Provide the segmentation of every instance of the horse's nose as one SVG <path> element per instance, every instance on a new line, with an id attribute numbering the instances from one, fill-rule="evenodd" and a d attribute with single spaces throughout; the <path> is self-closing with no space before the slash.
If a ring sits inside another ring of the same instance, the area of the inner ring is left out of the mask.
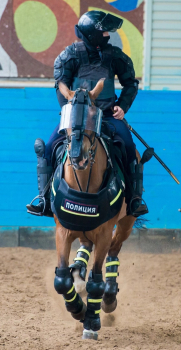
<path id="1" fill-rule="evenodd" d="M 72 157 L 72 161 L 71 159 L 73 165 L 75 169 L 79 170 L 83 170 L 87 167 L 88 163 L 88 156 L 84 155 L 79 157 L 73 158 Z"/>
<path id="2" fill-rule="evenodd" d="M 84 158 L 83 156 L 83 159 L 78 163 L 80 167 L 84 167 L 87 166 L 88 162 L 88 158 Z"/>

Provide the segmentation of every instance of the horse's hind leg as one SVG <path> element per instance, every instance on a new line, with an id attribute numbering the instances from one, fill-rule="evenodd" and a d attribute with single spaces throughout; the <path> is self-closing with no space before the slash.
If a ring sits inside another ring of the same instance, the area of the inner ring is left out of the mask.
<path id="1" fill-rule="evenodd" d="M 69 262 L 69 257 L 71 245 L 75 238 L 70 232 L 70 231 L 62 227 L 56 219 L 57 228 L 56 226 L 56 245 L 58 256 L 58 267 L 56 267 L 55 272 L 54 287 L 58 294 L 62 294 L 64 298 L 67 311 L 71 312 L 72 317 L 78 320 L 84 320 L 85 313 L 86 307 L 78 293 L 76 293 L 73 283 L 73 279 L 70 270 L 68 266 Z"/>
<path id="2" fill-rule="evenodd" d="M 104 291 L 105 284 L 102 277 L 102 266 L 106 255 L 109 249 L 111 243 L 112 235 L 112 228 L 105 226 L 106 232 L 102 231 L 97 234 L 94 243 L 95 243 L 94 256 L 94 261 L 93 268 L 90 272 L 86 288 L 88 294 L 87 297 L 87 310 L 85 316 L 84 324 L 83 339 L 94 339 L 96 340 L 98 336 L 97 331 L 101 329 L 100 316 L 102 298 Z"/>
<path id="3" fill-rule="evenodd" d="M 117 305 L 117 301 L 116 297 L 118 290 L 118 284 L 116 281 L 116 279 L 118 275 L 118 266 L 120 265 L 118 257 L 117 257 L 121 249 L 122 245 L 122 244 L 129 236 L 132 230 L 132 228 L 136 219 L 132 216 L 126 216 L 119 221 L 117 225 L 115 233 L 112 239 L 111 247 L 110 247 L 106 261 L 106 283 L 102 304 L 102 308 L 105 313 L 109 313 L 114 311 L 116 309 Z"/>

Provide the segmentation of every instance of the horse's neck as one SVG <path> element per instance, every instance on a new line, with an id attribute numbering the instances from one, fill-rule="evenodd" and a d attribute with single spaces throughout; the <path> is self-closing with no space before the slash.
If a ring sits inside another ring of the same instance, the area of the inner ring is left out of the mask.
<path id="1" fill-rule="evenodd" d="M 106 169 L 107 165 L 107 157 L 105 152 L 102 146 L 98 140 L 97 141 L 97 149 L 95 157 L 95 162 L 92 167 L 92 171 L 90 181 L 88 193 L 97 193 L 102 182 L 104 173 Z M 80 190 L 79 189 L 72 167 L 67 165 L 71 163 L 68 157 L 67 160 L 64 166 L 64 178 L 68 185 L 72 188 L 76 190 Z M 85 192 L 87 187 L 90 169 L 90 163 L 87 168 L 88 169 L 82 170 L 76 170 L 76 173 L 81 187 L 84 192 Z"/>

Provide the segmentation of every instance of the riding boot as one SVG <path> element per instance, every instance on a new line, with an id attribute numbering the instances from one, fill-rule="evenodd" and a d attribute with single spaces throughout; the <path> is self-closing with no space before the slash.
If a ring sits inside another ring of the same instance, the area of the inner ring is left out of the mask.
<path id="1" fill-rule="evenodd" d="M 138 164 L 136 160 L 129 164 L 129 174 L 128 174 L 132 187 L 132 196 L 130 200 L 129 201 L 127 212 L 128 215 L 133 215 L 134 217 L 138 217 L 147 213 L 148 213 L 148 209 L 146 204 L 143 200 L 142 198 L 143 186 L 143 164 L 141 163 Z"/>
<path id="2" fill-rule="evenodd" d="M 35 197 L 31 203 L 25 206 L 28 208 L 27 212 L 38 216 L 43 216 L 43 215 L 52 217 L 53 215 L 51 211 L 50 204 L 50 185 L 49 181 L 52 175 L 53 171 L 53 170 L 52 166 L 48 166 L 47 164 L 47 160 L 42 156 L 44 156 L 45 148 L 45 144 L 43 140 L 39 138 L 35 140 L 35 143 L 34 148 L 37 155 L 37 171 L 38 185 L 39 195 Z M 39 204 L 37 205 L 33 205 L 32 203 L 37 199 L 39 199 Z"/>

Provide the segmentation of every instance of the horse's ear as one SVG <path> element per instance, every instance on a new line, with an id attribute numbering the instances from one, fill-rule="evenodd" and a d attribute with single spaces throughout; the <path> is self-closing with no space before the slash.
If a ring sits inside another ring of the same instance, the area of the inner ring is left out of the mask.
<path id="1" fill-rule="evenodd" d="M 98 99 L 97 98 L 103 89 L 104 85 L 104 82 L 105 78 L 101 78 L 96 85 L 94 89 L 89 92 L 89 95 L 92 100 Z"/>
<path id="2" fill-rule="evenodd" d="M 74 97 L 75 91 L 72 91 L 68 89 L 68 88 L 64 83 L 60 82 L 59 85 L 59 89 L 62 95 L 68 100 L 72 99 Z"/>

